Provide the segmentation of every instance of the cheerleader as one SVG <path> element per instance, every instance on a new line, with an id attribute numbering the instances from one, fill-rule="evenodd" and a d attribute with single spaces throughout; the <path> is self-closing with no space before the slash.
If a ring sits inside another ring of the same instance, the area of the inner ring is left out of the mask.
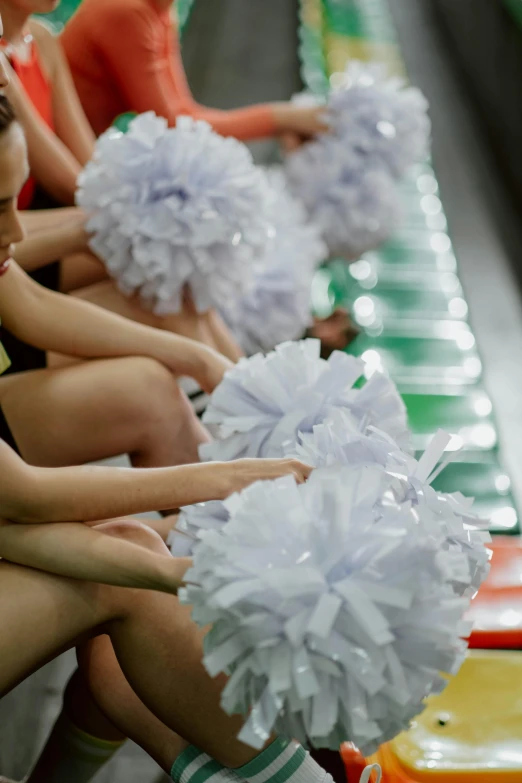
<path id="1" fill-rule="evenodd" d="M 218 314 L 211 310 L 203 314 L 197 313 L 187 292 L 181 313 L 159 318 L 144 309 L 137 300 L 123 296 L 108 277 L 104 266 L 89 250 L 89 236 L 85 228 L 86 217 L 80 209 L 41 209 L 74 203 L 77 176 L 93 154 L 95 138 L 82 110 L 59 43 L 44 25 L 28 18 L 32 12 L 53 10 L 57 3 L 46 0 L 38 2 L 1 0 L 0 7 L 4 28 L 0 49 L 9 61 L 10 84 L 5 87 L 6 94 L 14 106 L 27 138 L 31 168 L 28 178 L 20 193 L 18 202 L 26 237 L 14 246 L 13 256 L 37 281 L 51 289 L 69 293 L 144 324 L 190 337 L 224 353 L 235 362 L 243 353 Z M 10 351 L 18 355 L 25 368 L 34 369 L 25 348 L 17 343 Z"/>
<path id="2" fill-rule="evenodd" d="M 84 0 L 65 28 L 61 40 L 83 108 L 97 136 L 108 128 L 117 115 L 127 112 L 153 111 L 174 126 L 179 115 L 187 115 L 207 121 L 220 134 L 245 141 L 292 133 L 305 140 L 325 129 L 319 108 L 299 107 L 286 102 L 257 105 L 228 111 L 222 111 L 198 105 L 190 92 L 183 66 L 175 11 L 172 0 Z"/>
<path id="3" fill-rule="evenodd" d="M 190 561 L 172 558 L 156 532 L 122 516 L 225 497 L 257 480 L 292 475 L 301 483 L 311 470 L 295 460 L 253 460 L 149 469 L 56 467 L 80 463 L 111 428 L 110 415 L 104 421 L 103 400 L 118 394 L 118 381 L 125 387 L 125 373 L 115 372 L 112 388 L 103 385 L 106 362 L 85 362 L 84 382 L 99 394 L 93 399 L 83 398 L 83 406 L 91 405 L 90 424 L 75 421 L 80 411 L 71 402 L 70 392 L 81 384 L 70 376 L 71 369 L 9 377 L 0 383 L 0 403 L 16 439 L 31 463 L 24 462 L 7 444 L 0 440 L 0 620 L 3 630 L 0 659 L 0 694 L 4 694 L 44 663 L 71 646 L 79 646 L 80 684 L 71 683 L 68 698 L 72 714 L 82 713 L 86 693 L 92 707 L 84 721 L 110 723 L 111 730 L 135 738 L 180 783 L 200 780 L 202 768 L 216 783 L 233 779 L 229 767 L 244 780 L 267 781 L 275 769 L 283 782 L 326 781 L 329 777 L 298 745 L 274 738 L 260 754 L 236 740 L 242 719 L 225 715 L 218 706 L 224 679 L 210 679 L 202 666 L 202 636 L 174 596 Z M 202 383 L 212 389 L 226 368 L 226 361 L 199 346 L 166 334 L 157 339 L 152 331 L 57 294 L 42 291 L 10 260 L 11 244 L 22 235 L 15 204 L 27 170 L 25 139 L 7 100 L 1 96 L 0 107 L 0 314 L 25 337 L 33 336 L 36 345 L 62 350 L 65 344 L 77 357 L 114 359 L 131 355 L 131 343 L 158 370 L 157 381 L 170 370 L 195 371 Z M 44 754 L 33 774 L 33 780 L 59 781 L 63 772 L 55 750 Z M 81 752 L 72 778 L 78 783 L 93 773 Z M 89 747 L 89 725 L 72 731 Z M 146 450 L 135 454 L 135 465 L 146 465 Z M 0 90 L 7 79 L 0 61 Z M 4 351 L 0 355 L 3 370 L 10 363 Z M 155 406 L 154 385 L 146 404 Z M 160 424 L 167 439 L 167 419 Z M 141 430 L 144 422 L 134 421 L 134 429 Z M 68 440 L 73 451 L 63 453 Z M 176 398 L 176 388 L 172 381 L 170 392 Z M 104 743 L 114 749 L 118 741 Z M 119 520 L 96 524 L 111 517 Z M 134 367 L 136 381 L 141 367 Z"/>

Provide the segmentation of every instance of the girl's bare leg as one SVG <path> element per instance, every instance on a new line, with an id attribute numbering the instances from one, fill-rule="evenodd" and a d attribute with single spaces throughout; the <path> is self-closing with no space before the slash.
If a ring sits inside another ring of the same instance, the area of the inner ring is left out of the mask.
<path id="1" fill-rule="evenodd" d="M 50 467 L 87 463 L 122 454 L 129 454 L 133 465 L 143 467 L 158 467 L 198 461 L 197 446 L 208 438 L 205 430 L 193 412 L 187 399 L 179 389 L 172 375 L 161 365 L 147 358 L 124 358 L 111 360 L 86 362 L 58 369 L 49 369 L 9 376 L 0 381 L 0 403 L 24 459 L 29 463 Z"/>
<path id="2" fill-rule="evenodd" d="M 198 313 L 190 302 L 186 300 L 181 313 L 162 317 L 156 316 L 143 308 L 138 298 L 130 298 L 123 295 L 110 279 L 73 292 L 74 296 L 84 299 L 104 308 L 138 322 L 188 337 L 203 343 L 219 351 L 235 362 L 242 356 L 242 352 L 232 335 L 218 314 L 214 310 L 204 314 Z"/>
<path id="3" fill-rule="evenodd" d="M 121 743 L 128 737 L 137 742 L 166 772 L 170 771 L 173 761 L 186 746 L 186 742 L 161 722 L 139 699 L 126 680 L 117 661 L 109 635 L 100 635 L 80 647 L 77 652 L 82 669 L 76 671 L 69 682 L 64 698 L 64 706 L 58 722 L 26 783 L 45 783 L 56 778 L 57 769 L 62 770 L 67 762 L 68 748 L 64 748 L 62 722 L 71 722 L 78 729 L 105 742 Z M 96 526 L 100 530 L 104 530 L 107 534 L 124 538 L 161 554 L 167 553 L 164 544 L 156 537 L 150 535 L 142 526 L 136 525 L 126 519 L 120 519 Z"/>
<path id="4" fill-rule="evenodd" d="M 115 588 L 64 579 L 4 562 L 0 563 L 0 626 L 10 630 L 4 641 L 0 661 L 0 694 L 8 691 L 44 663 L 74 644 L 79 644 L 98 633 L 108 633 L 125 677 L 140 700 L 166 727 L 201 748 L 226 766 L 238 767 L 253 759 L 257 753 L 235 739 L 242 723 L 240 718 L 225 715 L 218 704 L 225 678 L 210 679 L 202 666 L 202 634 L 191 621 L 189 609 L 181 606 L 175 597 L 146 591 Z M 173 749 L 168 765 L 175 760 L 177 750 Z"/>
<path id="5" fill-rule="evenodd" d="M 90 708 L 91 722 L 84 725 L 84 730 L 98 737 L 100 729 L 104 729 L 103 737 L 119 736 L 114 733 L 116 725 L 120 733 L 138 743 L 166 772 L 170 772 L 174 760 L 188 743 L 161 722 L 143 703 L 132 689 L 121 670 L 109 636 L 99 636 L 78 648 L 78 657 L 81 670 L 78 674 L 73 699 Z M 130 525 L 124 520 L 111 522 L 97 529 L 103 529 L 110 535 L 116 535 L 161 553 L 165 551 L 163 543 L 150 537 L 140 528 Z M 101 710 L 105 723 L 98 720 L 96 709 Z M 39 783 L 31 777 L 28 783 Z"/>
<path id="6" fill-rule="evenodd" d="M 219 351 L 233 361 L 236 362 L 245 355 L 232 333 L 219 314 L 214 310 L 210 310 L 204 315 L 208 328 Z"/>

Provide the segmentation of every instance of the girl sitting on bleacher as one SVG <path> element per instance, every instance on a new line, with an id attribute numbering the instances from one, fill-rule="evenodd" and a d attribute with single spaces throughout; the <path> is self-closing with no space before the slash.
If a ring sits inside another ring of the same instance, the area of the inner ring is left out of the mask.
<path id="1" fill-rule="evenodd" d="M 58 4 L 53 0 L 0 0 L 0 12 L 4 17 L 4 49 L 14 70 L 9 96 L 26 131 L 33 175 L 23 189 L 21 207 L 46 205 L 47 199 L 41 200 L 42 189 L 63 205 L 73 203 L 77 176 L 92 154 L 95 138 L 84 113 L 85 108 L 98 131 L 106 128 L 120 111 L 153 109 L 173 123 L 180 112 L 208 120 L 218 132 L 244 139 L 283 134 L 295 141 L 303 140 L 323 129 L 320 110 L 295 106 L 284 102 L 224 112 L 198 106 L 191 96 L 184 73 L 170 0 L 135 0 L 90 2 L 85 0 L 61 38 L 70 59 L 80 54 L 88 75 L 74 77 L 85 105 L 82 109 L 60 42 L 42 23 L 29 18 L 31 13 L 51 11 Z M 16 248 L 15 258 L 45 286 L 71 293 L 139 322 L 197 339 L 237 361 L 242 352 L 220 316 L 212 310 L 204 314 L 196 313 L 188 297 L 181 314 L 160 318 L 145 310 L 136 299 L 125 297 L 108 278 L 102 264 L 89 252 L 82 213 L 77 210 L 26 214 L 22 217 L 30 236 Z M 343 348 L 355 334 L 349 317 L 340 310 L 326 320 L 317 319 L 312 334 L 320 338 L 327 349 Z M 89 113 L 105 106 L 105 119 L 101 123 Z M 63 259 L 58 263 L 49 264 L 57 258 Z"/>
<path id="2" fill-rule="evenodd" d="M 43 24 L 29 19 L 31 11 L 50 11 L 57 3 L 48 1 L 0 0 L 0 12 L 4 20 L 4 33 L 0 48 L 9 59 L 11 81 L 7 93 L 23 125 L 28 143 L 31 172 L 20 194 L 18 207 L 23 210 L 22 220 L 28 236 L 14 248 L 14 257 L 36 280 L 51 289 L 74 293 L 79 297 L 142 323 L 196 339 L 224 353 L 234 361 L 242 355 L 241 350 L 218 314 L 211 310 L 203 314 L 196 313 L 188 295 L 181 314 L 158 318 L 143 308 L 139 302 L 124 296 L 108 278 L 105 267 L 89 252 L 84 213 L 77 209 L 39 209 L 43 207 L 74 203 L 77 176 L 93 153 L 95 137 L 86 119 L 75 91 L 60 44 Z M 26 352 L 17 345 L 11 350 L 25 356 Z M 25 362 L 27 369 L 35 366 Z"/>
<path id="3" fill-rule="evenodd" d="M 102 708 L 104 720 L 141 743 L 179 783 L 200 780 L 203 765 L 215 783 L 231 781 L 236 776 L 262 783 L 277 769 L 282 782 L 327 781 L 327 775 L 296 744 L 274 739 L 260 754 L 236 740 L 242 719 L 225 715 L 218 705 L 224 678 L 210 679 L 202 665 L 202 635 L 174 596 L 190 561 L 172 558 L 157 533 L 142 524 L 124 519 L 97 525 L 95 521 L 225 497 L 256 480 L 292 475 L 301 483 L 311 471 L 293 460 L 257 460 L 147 469 L 56 467 L 61 464 L 77 464 L 110 433 L 113 421 L 118 431 L 118 394 L 127 392 L 133 381 L 115 369 L 112 387 L 103 386 L 104 369 L 136 350 L 155 368 L 150 389 L 141 388 L 147 405 L 159 415 L 167 396 L 158 402 L 153 384 L 169 376 L 169 390 L 175 402 L 169 418 L 159 421 L 166 449 L 161 457 L 168 462 L 168 447 L 175 445 L 169 426 L 181 438 L 188 435 L 185 458 L 203 433 L 181 400 L 169 370 L 192 371 L 209 390 L 218 382 L 229 363 L 204 347 L 142 327 L 60 295 L 41 291 L 10 259 L 11 243 L 22 236 L 15 203 L 27 172 L 26 141 L 7 100 L 0 95 L 0 315 L 39 346 L 76 354 L 79 358 L 112 357 L 112 361 L 85 363 L 82 368 L 84 384 L 70 375 L 80 367 L 16 376 L 0 381 L 0 400 L 29 464 L 23 461 L 7 444 L 0 440 L 0 695 L 4 694 L 44 663 L 73 645 L 79 645 L 82 681 L 95 709 Z M 33 778 L 52 783 L 61 777 L 56 748 L 36 769 Z M 91 386 L 93 398 L 87 393 L 76 409 L 70 392 Z M 69 697 L 73 712 L 83 710 L 73 684 Z M 134 453 L 137 466 L 147 464 L 147 440 L 143 440 L 144 451 Z M 139 440 L 150 422 L 132 421 Z M 0 59 L 0 91 L 8 79 Z M 81 783 L 81 763 L 70 779 Z M 180 431 L 176 415 L 185 417 L 185 432 Z M 144 364 L 133 368 L 137 385 Z M 4 352 L 0 353 L 2 371 L 9 363 Z"/>

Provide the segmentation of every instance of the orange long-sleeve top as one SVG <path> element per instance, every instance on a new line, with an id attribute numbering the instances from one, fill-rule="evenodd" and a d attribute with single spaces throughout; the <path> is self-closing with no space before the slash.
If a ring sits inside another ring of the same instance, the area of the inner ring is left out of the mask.
<path id="1" fill-rule="evenodd" d="M 117 116 L 123 113 L 152 111 L 168 120 L 170 125 L 174 125 L 178 116 L 187 115 L 208 121 L 219 134 L 245 140 L 274 136 L 276 129 L 272 108 L 265 104 L 227 111 L 208 108 L 197 103 L 191 93 L 183 66 L 177 30 L 170 10 L 160 10 L 153 0 L 83 0 L 78 10 L 66 26 L 61 39 L 83 107 L 94 130 L 98 135 L 109 127 Z"/>

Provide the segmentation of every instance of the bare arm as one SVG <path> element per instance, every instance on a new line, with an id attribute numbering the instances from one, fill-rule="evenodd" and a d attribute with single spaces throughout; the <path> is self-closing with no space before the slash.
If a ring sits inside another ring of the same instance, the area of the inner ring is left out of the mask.
<path id="1" fill-rule="evenodd" d="M 31 29 L 40 50 L 49 64 L 53 89 L 53 113 L 57 136 L 72 153 L 79 163 L 83 166 L 90 160 L 94 151 L 95 141 L 95 136 L 82 107 L 71 76 L 70 70 L 59 40 L 40 22 L 32 20 Z"/>
<path id="2" fill-rule="evenodd" d="M 65 222 L 70 223 L 74 222 L 77 224 L 88 219 L 86 214 L 80 207 L 64 207 L 59 209 L 31 210 L 19 212 L 19 216 L 27 234 L 62 226 Z"/>
<path id="3" fill-rule="evenodd" d="M 220 462 L 151 469 L 121 468 L 98 466 L 77 466 L 62 468 L 41 468 L 28 465 L 0 439 L 0 518 L 24 524 L 75 522 L 102 520 L 166 508 L 174 508 L 215 499 L 222 499 L 258 480 L 276 478 L 283 475 L 293 475 L 301 482 L 311 471 L 296 460 L 242 460 L 224 463 Z"/>
<path id="4" fill-rule="evenodd" d="M 18 78 L 13 70 L 9 68 L 10 83 L 5 89 L 5 93 L 15 108 L 16 114 L 22 125 L 27 139 L 30 166 L 34 177 L 53 197 L 63 204 L 74 204 L 77 179 L 82 167 L 75 157 L 42 120 L 33 106 Z"/>
<path id="5" fill-rule="evenodd" d="M 93 358 L 111 358 L 127 356 L 144 356 L 152 358 L 160 362 L 176 375 L 193 377 L 207 393 L 212 391 L 233 363 L 211 349 L 192 340 L 164 331 L 141 325 L 80 300 L 50 291 L 33 282 L 13 261 L 11 267 L 0 279 L 0 316 L 5 327 L 21 340 L 40 349 L 86 359 Z"/>
<path id="6" fill-rule="evenodd" d="M 172 26 L 173 46 L 170 59 L 158 55 L 154 32 L 151 28 L 150 16 L 145 9 L 128 11 L 121 6 L 106 11 L 105 24 L 119 30 L 119 35 L 111 37 L 110 44 L 105 45 L 103 52 L 108 74 L 117 84 L 127 103 L 128 109 L 140 113 L 152 110 L 158 115 L 166 118 L 172 126 L 180 115 L 189 115 L 196 119 L 206 120 L 220 135 L 246 140 L 268 137 L 291 130 L 300 136 L 308 137 L 327 129 L 321 117 L 322 110 L 312 107 L 299 107 L 287 102 L 256 105 L 225 111 L 209 108 L 197 103 L 190 94 L 184 72 L 176 26 Z"/>
<path id="7" fill-rule="evenodd" d="M 124 587 L 148 589 L 170 592 L 176 592 L 190 563 L 188 558 L 174 558 L 152 552 L 131 542 L 110 536 L 81 524 L 46 524 L 35 526 L 19 525 L 0 520 L 0 556 L 12 562 L 65 577 Z"/>
<path id="8" fill-rule="evenodd" d="M 84 229 L 84 217 L 62 220 L 60 224 L 53 220 L 48 221 L 51 225 L 47 228 L 33 231 L 21 242 L 15 246 L 13 257 L 24 270 L 30 272 L 56 260 L 68 255 L 88 250 L 88 237 Z M 71 211 L 64 208 L 64 212 L 74 211 L 71 207 Z M 63 210 L 53 210 L 58 213 Z"/>

